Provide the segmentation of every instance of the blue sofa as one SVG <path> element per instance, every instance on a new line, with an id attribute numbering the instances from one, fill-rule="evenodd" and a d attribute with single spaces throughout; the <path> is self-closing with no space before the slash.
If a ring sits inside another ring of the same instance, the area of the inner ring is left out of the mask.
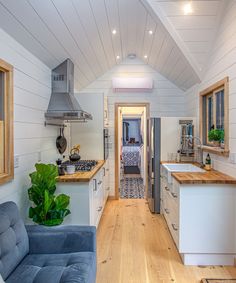
<path id="1" fill-rule="evenodd" d="M 68 226 L 46 227 L 38 225 L 33 225 L 25 226 L 21 218 L 17 207 L 14 202 L 6 202 L 0 205 L 0 273 L 6 283 L 86 283 L 94 283 L 96 280 L 96 231 L 95 227 L 87 226 Z"/>

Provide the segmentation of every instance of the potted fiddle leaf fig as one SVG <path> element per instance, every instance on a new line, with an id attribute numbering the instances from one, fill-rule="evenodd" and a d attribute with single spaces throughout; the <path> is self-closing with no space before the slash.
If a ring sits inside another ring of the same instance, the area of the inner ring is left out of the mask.
<path id="1" fill-rule="evenodd" d="M 221 142 L 224 141 L 224 130 L 216 129 L 212 129 L 212 130 L 208 132 L 208 138 L 211 143 L 212 141 L 212 145 L 218 147 L 219 147 Z"/>
<path id="2" fill-rule="evenodd" d="M 60 225 L 68 214 L 70 214 L 70 210 L 68 209 L 70 197 L 64 194 L 54 195 L 56 188 L 56 178 L 58 175 L 58 170 L 56 166 L 52 164 L 35 164 L 36 169 L 33 173 L 29 174 L 31 181 L 32 186 L 28 189 L 28 193 L 29 199 L 35 204 L 29 208 L 29 217 L 36 223 L 42 225 L 51 226 Z"/>

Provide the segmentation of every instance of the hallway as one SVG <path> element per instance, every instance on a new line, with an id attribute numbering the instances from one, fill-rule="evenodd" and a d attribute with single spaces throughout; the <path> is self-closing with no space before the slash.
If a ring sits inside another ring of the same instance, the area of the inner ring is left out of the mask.
<path id="1" fill-rule="evenodd" d="M 198 267 L 184 266 L 182 263 L 178 253 L 169 233 L 164 219 L 159 215 L 152 215 L 149 210 L 145 199 L 124 199 L 116 201 L 117 200 L 108 201 L 97 232 L 97 245 L 98 257 L 97 264 L 98 268 L 97 277 L 97 283 L 166 283 L 170 282 L 185 283 L 199 283 L 202 278 L 226 278 L 230 279 L 236 276 L 236 267 Z"/>

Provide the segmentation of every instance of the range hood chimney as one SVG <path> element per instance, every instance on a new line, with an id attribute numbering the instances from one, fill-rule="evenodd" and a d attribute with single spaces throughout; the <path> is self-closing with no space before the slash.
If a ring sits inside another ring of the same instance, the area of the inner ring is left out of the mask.
<path id="1" fill-rule="evenodd" d="M 45 114 L 46 119 L 49 120 L 77 121 L 81 121 L 92 120 L 92 115 L 82 110 L 80 105 L 74 95 L 74 64 L 69 58 L 62 63 L 54 69 L 52 71 L 52 92 L 50 100 L 47 111 Z"/>

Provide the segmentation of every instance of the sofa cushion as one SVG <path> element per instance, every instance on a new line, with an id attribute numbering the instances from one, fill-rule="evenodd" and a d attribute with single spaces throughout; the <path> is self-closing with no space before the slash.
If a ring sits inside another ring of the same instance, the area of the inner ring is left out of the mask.
<path id="1" fill-rule="evenodd" d="M 31 254 L 26 257 L 20 264 L 12 274 L 7 278 L 6 283 L 14 283 L 18 282 L 31 283 L 85 283 L 94 283 L 96 276 L 96 256 L 94 252 L 76 252 L 78 253 L 60 254 Z"/>
<path id="2" fill-rule="evenodd" d="M 24 257 L 28 254 L 29 250 L 29 242 L 27 233 L 23 222 L 21 218 L 17 207 L 14 202 L 6 202 L 0 205 L 0 273 L 5 281 L 6 277 L 7 278 L 10 273 L 14 270 Z"/>
<path id="3" fill-rule="evenodd" d="M 2 277 L 0 273 L 0 283 L 5 283 L 5 282 Z"/>

